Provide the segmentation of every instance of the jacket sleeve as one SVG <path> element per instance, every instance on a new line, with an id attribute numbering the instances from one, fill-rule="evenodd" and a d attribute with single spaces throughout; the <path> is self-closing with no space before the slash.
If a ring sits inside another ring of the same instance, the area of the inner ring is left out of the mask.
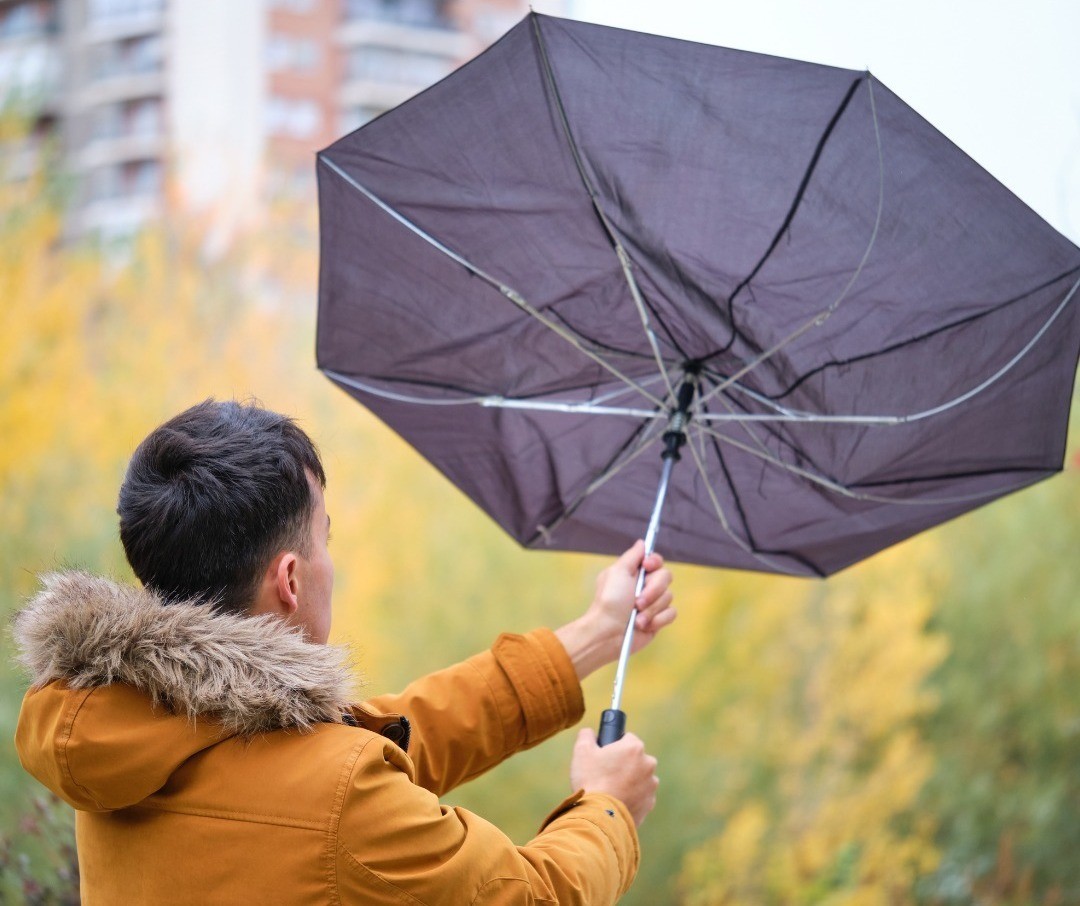
<path id="1" fill-rule="evenodd" d="M 377 710 L 403 713 L 411 721 L 412 735 L 408 751 L 416 770 L 416 783 L 438 796 L 483 773 L 516 752 L 531 747 L 579 721 L 585 709 L 579 680 L 562 645 L 551 630 L 542 629 L 523 635 L 503 634 L 488 651 L 411 683 L 402 694 L 376 697 L 365 704 Z"/>
<path id="2" fill-rule="evenodd" d="M 632 818 L 619 801 L 602 793 L 577 794 L 558 807 L 535 838 L 520 848 L 493 825 L 467 810 L 443 807 L 433 793 L 413 784 L 408 757 L 392 744 L 378 737 L 364 746 L 347 778 L 335 835 L 337 884 L 342 903 L 483 904 L 588 904 L 594 906 L 613 903 L 630 887 L 639 863 L 638 841 Z"/>

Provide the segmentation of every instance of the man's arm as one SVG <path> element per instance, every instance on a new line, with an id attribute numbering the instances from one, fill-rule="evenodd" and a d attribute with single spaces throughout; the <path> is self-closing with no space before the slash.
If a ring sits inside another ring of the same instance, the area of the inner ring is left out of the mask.
<path id="1" fill-rule="evenodd" d="M 391 744 L 375 738 L 362 750 L 349 779 L 335 829 L 336 874 L 343 902 L 450 902 L 466 904 L 538 902 L 598 906 L 612 903 L 627 890 L 638 868 L 639 854 L 634 816 L 618 795 L 600 791 L 578 792 L 556 809 L 536 838 L 518 848 L 498 828 L 469 811 L 441 806 L 435 795 L 412 782 L 409 760 Z M 634 782 L 647 792 L 655 787 L 638 777 Z M 624 752 L 620 762 L 635 761 Z M 635 802 L 635 797 L 624 791 L 623 797 Z M 604 772 L 588 767 L 596 777 Z"/>
<path id="2" fill-rule="evenodd" d="M 671 575 L 658 554 L 644 559 L 648 578 L 639 599 L 633 599 L 636 579 L 645 549 L 640 540 L 598 576 L 595 596 L 583 616 L 553 632 L 541 629 L 523 636 L 502 635 L 490 651 L 412 683 L 402 694 L 376 697 L 368 703 L 375 710 L 404 713 L 413 724 L 413 740 L 409 750 L 417 769 L 416 783 L 440 795 L 496 765 L 513 753 L 532 746 L 579 721 L 585 709 L 579 681 L 597 668 L 617 659 L 629 613 L 638 610 L 634 651 L 639 650 L 675 619 L 670 588 Z"/>
<path id="3" fill-rule="evenodd" d="M 489 651 L 411 683 L 401 694 L 376 697 L 364 704 L 378 711 L 403 713 L 411 721 L 412 733 L 408 753 L 415 766 L 415 782 L 438 796 L 490 769 L 514 753 L 533 746 L 579 721 L 585 710 L 581 688 L 571 660 L 553 632 L 541 629 L 522 635 L 502 634 Z"/>

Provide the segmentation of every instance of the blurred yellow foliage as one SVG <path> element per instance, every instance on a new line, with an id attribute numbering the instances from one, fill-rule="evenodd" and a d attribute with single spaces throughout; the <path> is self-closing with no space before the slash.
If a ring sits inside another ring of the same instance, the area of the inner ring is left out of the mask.
<path id="1" fill-rule="evenodd" d="M 919 736 L 915 721 L 934 706 L 924 683 L 946 654 L 945 640 L 925 631 L 933 606 L 928 584 L 934 545 L 919 538 L 802 594 L 803 601 L 765 598 L 731 616 L 742 644 L 724 664 L 739 677 L 717 719 L 712 751 L 727 774 L 727 784 L 711 806 L 725 816 L 723 830 L 687 857 L 682 880 L 689 904 L 832 904 L 848 906 L 913 902 L 913 882 L 935 868 L 934 822 L 915 811 L 916 800 L 934 765 L 931 753 Z"/>

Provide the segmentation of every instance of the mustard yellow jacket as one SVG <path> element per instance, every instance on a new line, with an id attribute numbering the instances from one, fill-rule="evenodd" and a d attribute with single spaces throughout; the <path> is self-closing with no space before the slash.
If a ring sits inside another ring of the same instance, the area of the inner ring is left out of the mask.
<path id="1" fill-rule="evenodd" d="M 465 810 L 441 806 L 437 797 L 579 720 L 584 709 L 580 687 L 563 647 L 549 630 L 500 637 L 491 650 L 414 683 L 401 694 L 350 705 L 349 672 L 339 648 L 309 644 L 278 621 L 216 615 L 193 603 L 165 605 L 146 592 L 76 572 L 47 577 L 44 589 L 16 619 L 16 637 L 33 681 L 22 706 L 15 744 L 25 769 L 78 810 L 76 824 L 84 904 L 409 904 L 612 903 L 629 887 L 639 861 L 636 828 L 622 803 L 602 794 L 576 794 L 555 809 L 535 838 L 519 847 L 493 825 Z"/>

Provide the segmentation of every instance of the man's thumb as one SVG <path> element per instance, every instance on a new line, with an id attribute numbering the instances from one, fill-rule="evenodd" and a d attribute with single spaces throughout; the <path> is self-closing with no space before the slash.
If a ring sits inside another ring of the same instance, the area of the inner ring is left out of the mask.
<path id="1" fill-rule="evenodd" d="M 583 727 L 579 732 L 575 745 L 576 748 L 581 748 L 587 746 L 595 747 L 597 744 L 597 736 L 595 731 L 590 727 Z"/>
<path id="2" fill-rule="evenodd" d="M 635 575 L 640 567 L 645 553 L 645 544 L 643 540 L 639 539 L 618 558 L 618 563 L 628 574 Z"/>

